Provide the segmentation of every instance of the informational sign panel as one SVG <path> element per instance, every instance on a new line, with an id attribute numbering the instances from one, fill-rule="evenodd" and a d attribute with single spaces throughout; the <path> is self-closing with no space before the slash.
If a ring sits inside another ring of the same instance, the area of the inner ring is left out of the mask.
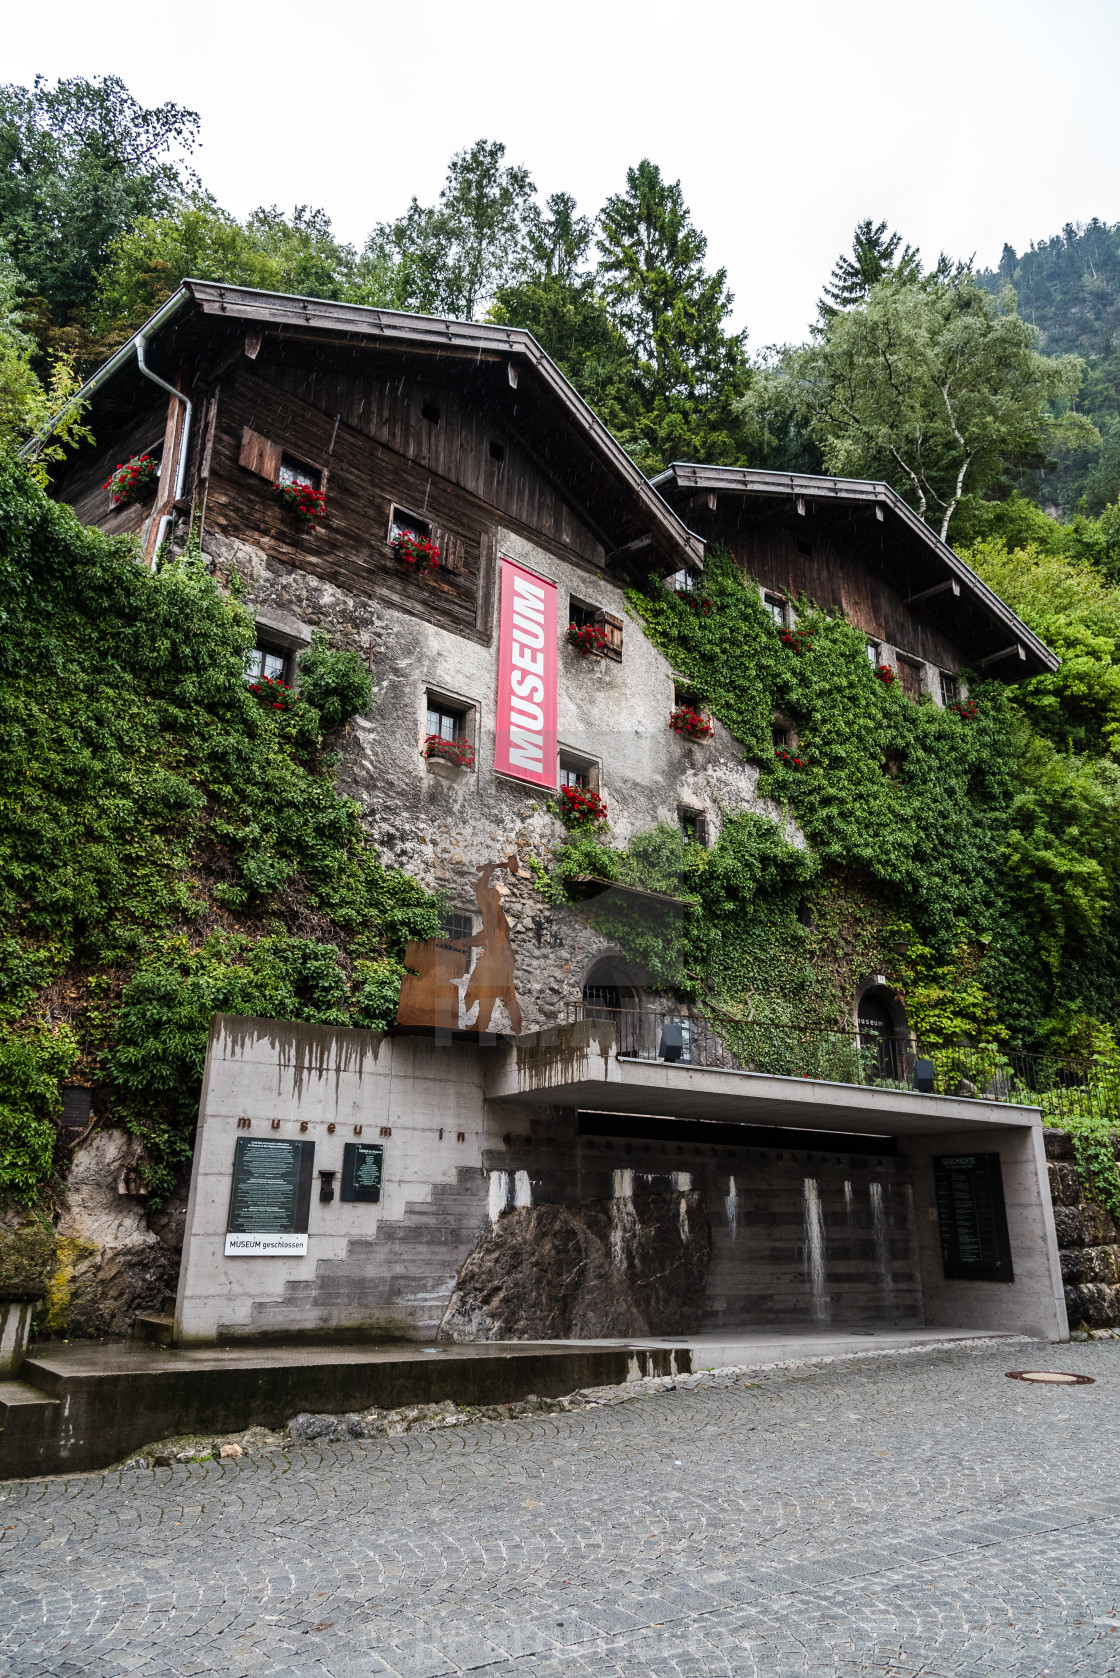
<path id="1" fill-rule="evenodd" d="M 1010 1282 L 1014 1281 L 998 1153 L 982 1153 L 935 1157 L 933 1161 L 936 1200 L 946 1280 L 980 1280 Z"/>
<path id="2" fill-rule="evenodd" d="M 501 583 L 495 761 L 495 771 L 544 787 L 555 788 L 557 761 L 557 586 L 504 557 L 501 561 Z"/>
<path id="3" fill-rule="evenodd" d="M 376 1202 L 380 1200 L 384 1149 L 379 1144 L 347 1143 L 344 1147 L 342 1178 L 340 1197 L 343 1202 Z"/>
<path id="4" fill-rule="evenodd" d="M 314 1142 L 278 1139 L 239 1137 L 236 1144 L 224 1256 L 299 1256 L 307 1253 L 314 1152 Z"/>

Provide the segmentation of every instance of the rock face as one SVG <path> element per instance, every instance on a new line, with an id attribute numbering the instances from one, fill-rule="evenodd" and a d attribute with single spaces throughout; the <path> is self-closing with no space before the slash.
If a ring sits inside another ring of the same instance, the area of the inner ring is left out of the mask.
<path id="1" fill-rule="evenodd" d="M 1120 1326 L 1120 1230 L 1108 1210 L 1085 1198 L 1072 1139 L 1065 1131 L 1046 1130 L 1045 1137 L 1051 1193 L 1070 1329 Z"/>
<path id="2" fill-rule="evenodd" d="M 693 1332 L 699 1327 L 711 1241 L 701 1192 L 661 1187 L 576 1206 L 549 1204 L 506 1211 L 489 1229 L 462 1267 L 439 1334 L 454 1341 L 618 1337 Z"/>

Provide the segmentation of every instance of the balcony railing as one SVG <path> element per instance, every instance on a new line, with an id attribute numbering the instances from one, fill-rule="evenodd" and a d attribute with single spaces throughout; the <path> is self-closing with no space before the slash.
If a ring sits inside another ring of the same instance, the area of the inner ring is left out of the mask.
<path id="1" fill-rule="evenodd" d="M 1120 1120 L 1120 1070 L 1095 1059 L 1073 1062 L 1001 1047 L 923 1046 L 911 1038 L 751 1022 L 714 1020 L 695 1012 L 612 1008 L 591 1002 L 568 1004 L 568 1020 L 601 1019 L 616 1024 L 619 1056 L 696 1068 L 735 1071 L 940 1095 L 1017 1105 L 1040 1105 L 1050 1120 L 1100 1118 Z"/>

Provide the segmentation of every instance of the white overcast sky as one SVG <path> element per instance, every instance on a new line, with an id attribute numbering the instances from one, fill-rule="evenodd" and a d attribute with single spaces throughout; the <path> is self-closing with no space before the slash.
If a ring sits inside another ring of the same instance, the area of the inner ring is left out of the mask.
<path id="1" fill-rule="evenodd" d="M 859 217 L 885 217 L 931 259 L 940 250 L 994 265 L 1006 239 L 1018 248 L 1093 215 L 1120 221 L 1120 0 L 747 0 L 743 3 L 577 0 L 558 5 L 403 0 L 398 4 L 279 0 L 248 6 L 227 0 L 140 6 L 115 0 L 56 0 L 44 14 L 31 5 L 15 8 L 3 30 L 3 80 L 115 73 L 148 105 L 172 98 L 202 114 L 199 172 L 224 207 L 242 215 L 259 203 L 323 205 L 343 237 L 360 243 L 373 223 L 402 212 L 412 194 L 434 201 L 451 152 L 483 136 L 505 141 L 508 160 L 528 165 L 542 194 L 567 188 L 588 213 L 622 185 L 626 167 L 647 155 L 681 185 L 714 264 L 725 264 L 751 347 L 804 336 L 821 284 Z"/>

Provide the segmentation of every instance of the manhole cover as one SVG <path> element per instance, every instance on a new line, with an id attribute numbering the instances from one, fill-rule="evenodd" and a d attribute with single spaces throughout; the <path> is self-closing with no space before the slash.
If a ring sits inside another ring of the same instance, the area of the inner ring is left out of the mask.
<path id="1" fill-rule="evenodd" d="M 1094 1378 L 1069 1372 L 1033 1371 L 1009 1371 L 1006 1378 L 1035 1383 L 1068 1385 L 1077 1384 L 1095 1384 Z"/>

